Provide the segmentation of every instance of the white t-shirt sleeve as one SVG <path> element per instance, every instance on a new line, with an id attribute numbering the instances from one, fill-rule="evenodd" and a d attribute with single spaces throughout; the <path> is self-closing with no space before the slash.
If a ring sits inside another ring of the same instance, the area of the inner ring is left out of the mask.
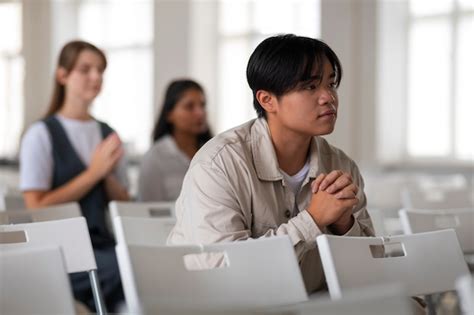
<path id="1" fill-rule="evenodd" d="M 50 136 L 46 126 L 43 122 L 36 122 L 26 132 L 22 140 L 20 150 L 20 190 L 23 191 L 39 190 L 41 191 L 50 190 L 52 185 L 53 167 L 52 146 Z"/>
<path id="2" fill-rule="evenodd" d="M 124 187 L 128 189 L 129 187 L 129 183 L 127 171 L 128 159 L 126 155 L 124 154 L 119 161 L 114 171 L 114 173 L 118 180 Z"/>

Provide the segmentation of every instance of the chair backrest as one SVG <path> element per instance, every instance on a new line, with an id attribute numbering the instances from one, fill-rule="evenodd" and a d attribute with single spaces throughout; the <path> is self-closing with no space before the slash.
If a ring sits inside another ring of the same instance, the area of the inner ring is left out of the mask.
<path id="1" fill-rule="evenodd" d="M 400 209 L 399 214 L 400 220 L 405 234 L 419 233 L 453 228 L 456 232 L 459 242 L 464 253 L 474 253 L 474 209 L 433 210 L 416 210 Z"/>
<path id="2" fill-rule="evenodd" d="M 370 208 L 372 209 L 368 209 L 373 225 L 376 237 L 377 236 L 394 235 L 403 234 L 402 228 L 400 222 L 398 215 L 398 211 L 399 210 L 395 211 L 384 209 Z"/>
<path id="3" fill-rule="evenodd" d="M 0 212 L 0 224 L 10 224 L 27 223 L 38 222 L 71 218 L 83 216 L 78 203 L 74 202 L 47 207 L 35 209 L 25 210 L 9 210 Z"/>
<path id="4" fill-rule="evenodd" d="M 109 204 L 110 213 L 112 218 L 117 216 L 130 217 L 162 218 L 171 217 L 175 217 L 175 202 L 129 202 L 111 201 Z"/>
<path id="5" fill-rule="evenodd" d="M 459 278 L 456 282 L 456 287 L 457 291 L 460 301 L 462 313 L 466 315 L 470 315 L 474 314 L 474 275 L 466 275 Z"/>
<path id="6" fill-rule="evenodd" d="M 402 204 L 404 208 L 419 209 L 445 209 L 468 208 L 473 208 L 473 199 L 474 199 L 472 190 L 468 188 L 446 189 L 428 189 L 426 190 L 414 187 L 406 187 L 402 192 Z"/>
<path id="7" fill-rule="evenodd" d="M 0 211 L 12 210 L 19 209 L 25 209 L 25 204 L 22 195 L 18 194 L 13 194 L 6 192 L 4 193 L 0 193 Z"/>
<path id="8" fill-rule="evenodd" d="M 263 239 L 205 245 L 173 246 L 146 246 L 118 244 L 116 250 L 127 304 L 130 312 L 151 314 L 168 309 L 191 309 L 195 310 L 210 309 L 241 309 L 289 304 L 307 300 L 307 295 L 293 248 L 288 237 L 273 237 Z M 215 255 L 221 255 L 226 263 L 222 266 L 212 269 L 207 269 L 203 266 L 198 270 L 187 267 L 186 260 L 195 258 L 188 255 L 204 255 L 206 259 Z"/>
<path id="9" fill-rule="evenodd" d="M 273 307 L 263 309 L 253 308 L 242 310 L 243 309 L 225 310 L 166 310 L 159 313 L 161 315 L 240 315 L 244 314 L 249 315 L 313 315 L 317 314 L 332 315 L 350 314 L 355 315 L 380 314 L 387 315 L 409 315 L 414 314 L 410 306 L 410 300 L 405 296 L 400 287 L 396 286 L 378 286 L 369 288 L 362 290 L 358 289 L 339 300 L 332 300 L 325 296 L 319 296 L 315 298 L 310 297 L 308 301 L 296 304 Z"/>
<path id="10" fill-rule="evenodd" d="M 23 246 L 19 248 L 15 246 L 7 245 L 0 245 L 0 314 L 75 314 L 72 292 L 68 276 L 66 271 L 61 251 L 59 247 L 49 247 Z"/>
<path id="11" fill-rule="evenodd" d="M 277 314 L 286 315 L 290 314 L 307 315 L 321 314 L 328 315 L 338 315 L 343 314 L 360 315 L 373 314 L 396 315 L 403 315 L 413 314 L 409 299 L 405 296 L 401 287 L 396 285 L 387 285 L 385 286 L 377 286 L 354 290 L 347 293 L 342 299 L 332 300 L 325 296 L 313 299 L 310 297 L 309 301 L 295 305 L 280 308 Z M 267 312 L 273 315 L 277 313 Z"/>
<path id="12" fill-rule="evenodd" d="M 68 273 L 88 271 L 97 269 L 96 263 L 86 221 L 84 217 L 41 222 L 7 225 L 0 225 L 0 235 L 4 235 L 3 238 L 3 243 L 9 243 L 7 235 L 17 235 L 12 243 L 21 243 L 30 244 L 59 246 L 63 252 Z"/>
<path id="13" fill-rule="evenodd" d="M 324 235 L 317 237 L 317 243 L 331 298 L 339 298 L 349 289 L 374 285 L 382 285 L 392 283 L 401 283 L 405 288 L 408 295 L 412 296 L 454 290 L 455 281 L 458 277 L 469 273 L 454 230 L 447 230 L 408 235 L 402 235 L 389 237 L 355 237 Z"/>
<path id="14" fill-rule="evenodd" d="M 162 245 L 166 245 L 166 241 L 168 236 L 176 222 L 176 218 L 150 218 L 122 217 L 118 216 L 113 218 L 113 224 L 117 243 L 123 243 L 132 245 L 149 245 L 153 246 Z"/>

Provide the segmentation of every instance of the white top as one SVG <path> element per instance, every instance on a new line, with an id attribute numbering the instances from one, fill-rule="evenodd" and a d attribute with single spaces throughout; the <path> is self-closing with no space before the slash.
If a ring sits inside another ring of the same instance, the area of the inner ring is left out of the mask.
<path id="1" fill-rule="evenodd" d="M 295 202 L 293 212 L 295 214 L 298 212 L 297 197 L 302 185 L 302 184 L 306 177 L 309 171 L 310 167 L 310 163 L 309 159 L 308 159 L 302 169 L 292 176 L 289 175 L 280 169 L 285 181 L 285 183 L 289 185 L 295 196 Z"/>
<path id="2" fill-rule="evenodd" d="M 180 193 L 184 177 L 189 167 L 191 160 L 186 154 L 179 149 L 172 136 L 166 135 L 161 138 L 155 143 L 143 157 L 140 168 L 138 188 L 138 199 L 141 201 L 175 201 Z"/>
<path id="3" fill-rule="evenodd" d="M 295 175 L 291 176 L 281 170 L 281 172 L 284 178 L 285 182 L 286 183 L 290 186 L 295 196 L 297 196 L 303 182 L 307 175 L 309 171 L 310 165 L 309 159 L 308 159 L 305 164 L 300 171 L 298 171 Z"/>
<path id="4" fill-rule="evenodd" d="M 50 135 L 45 123 L 42 121 L 38 121 L 31 126 L 26 132 L 21 142 L 20 155 L 20 191 L 37 190 L 50 190 L 52 186 L 53 168 L 52 143 Z M 85 121 L 66 118 L 57 114 L 56 117 L 62 125 L 71 144 L 82 162 L 87 166 L 90 164 L 92 156 L 96 147 L 102 140 L 102 136 L 99 122 L 92 120 Z M 126 172 L 126 159 L 122 158 L 119 162 L 118 166 L 115 171 L 116 176 L 123 185 L 127 188 L 128 182 Z"/>

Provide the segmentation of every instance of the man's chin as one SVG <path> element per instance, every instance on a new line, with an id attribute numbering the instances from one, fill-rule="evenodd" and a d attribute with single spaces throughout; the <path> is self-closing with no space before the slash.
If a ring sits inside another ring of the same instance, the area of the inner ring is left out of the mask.
<path id="1" fill-rule="evenodd" d="M 333 127 L 318 130 L 318 131 L 313 134 L 315 136 L 322 136 L 331 134 L 334 130 L 335 129 L 334 127 L 336 126 L 331 126 Z"/>

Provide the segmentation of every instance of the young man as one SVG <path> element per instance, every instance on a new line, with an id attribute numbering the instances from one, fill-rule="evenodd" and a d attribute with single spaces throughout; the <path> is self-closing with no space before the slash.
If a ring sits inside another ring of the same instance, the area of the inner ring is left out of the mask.
<path id="1" fill-rule="evenodd" d="M 266 39 L 257 47 L 250 58 L 247 69 L 247 78 L 254 97 L 254 105 L 259 118 L 221 134 L 210 141 L 196 154 L 185 177 L 181 193 L 176 203 L 177 224 L 168 238 L 168 244 L 209 243 L 240 240 L 278 235 L 288 235 L 294 246 L 308 293 L 324 287 L 324 276 L 315 240 L 317 236 L 325 233 L 356 236 L 374 236 L 372 223 L 366 209 L 366 200 L 363 190 L 363 180 L 355 163 L 340 150 L 328 144 L 321 136 L 332 133 L 337 118 L 338 104 L 337 88 L 341 80 L 342 68 L 336 55 L 329 46 L 319 40 L 291 35 L 281 35 Z M 217 257 L 213 262 L 205 261 L 213 265 L 221 263 Z"/>

